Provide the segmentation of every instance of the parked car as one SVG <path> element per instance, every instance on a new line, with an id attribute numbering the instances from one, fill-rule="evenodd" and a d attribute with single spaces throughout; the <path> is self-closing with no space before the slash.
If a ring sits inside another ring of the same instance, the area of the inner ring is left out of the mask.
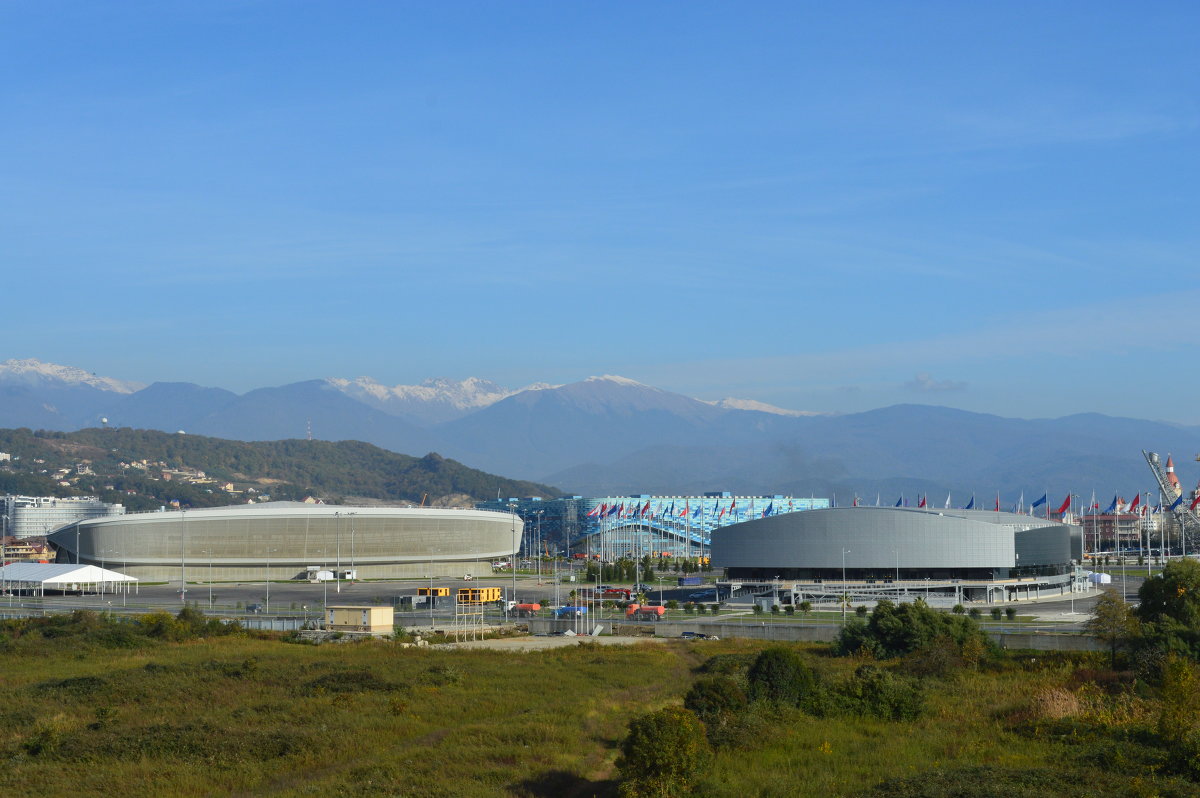
<path id="1" fill-rule="evenodd" d="M 719 640 L 719 636 L 693 631 L 685 631 L 681 633 L 681 638 L 693 640 Z"/>
<path id="2" fill-rule="evenodd" d="M 704 591 L 700 591 L 689 594 L 688 598 L 693 601 L 702 600 L 716 599 L 716 595 L 715 591 L 709 590 Z"/>

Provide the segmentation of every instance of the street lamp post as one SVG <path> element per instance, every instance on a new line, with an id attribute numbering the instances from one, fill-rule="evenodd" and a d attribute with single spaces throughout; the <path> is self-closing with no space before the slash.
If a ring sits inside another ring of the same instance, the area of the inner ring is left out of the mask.
<path id="1" fill-rule="evenodd" d="M 843 584 L 842 597 L 842 622 L 843 628 L 846 624 L 847 594 L 846 565 L 845 558 L 849 550 L 843 547 L 842 552 L 842 580 Z"/>
<path id="2" fill-rule="evenodd" d="M 336 549 L 336 569 L 335 578 L 337 582 L 337 591 L 340 595 L 341 572 L 340 557 L 340 519 L 341 515 L 340 511 L 335 511 Z"/>
<path id="3" fill-rule="evenodd" d="M 186 511 L 181 507 L 181 521 L 182 527 L 180 555 L 181 553 L 181 590 L 180 588 L 181 603 L 186 604 L 186 537 L 187 533 L 186 518 Z"/>
<path id="4" fill-rule="evenodd" d="M 266 613 L 270 614 L 270 555 L 274 550 L 268 547 L 266 549 L 266 569 L 265 592 L 265 605 Z"/>
<path id="5" fill-rule="evenodd" d="M 512 571 L 512 601 L 517 602 L 517 590 L 516 569 L 519 553 L 519 544 L 516 529 L 516 504 L 510 502 L 509 506 L 511 518 L 514 552 L 510 564 Z"/>

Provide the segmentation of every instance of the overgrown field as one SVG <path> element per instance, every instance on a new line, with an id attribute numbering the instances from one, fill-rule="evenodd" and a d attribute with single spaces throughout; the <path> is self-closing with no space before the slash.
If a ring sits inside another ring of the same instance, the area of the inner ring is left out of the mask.
<path id="1" fill-rule="evenodd" d="M 525 654 L 401 647 L 393 642 L 305 645 L 224 633 L 196 621 L 147 629 L 84 616 L 53 626 L 8 622 L 0 630 L 0 788 L 11 795 L 616 796 L 618 788 L 617 758 L 631 718 L 680 703 L 698 681 L 719 679 L 746 691 L 746 707 L 710 722 L 711 764 L 687 792 L 699 796 L 1107 796 L 1196 795 L 1189 763 L 1174 761 L 1154 739 L 1160 703 L 1120 673 L 1107 671 L 1105 657 L 1018 657 L 949 664 L 935 652 L 918 659 L 838 657 L 826 646 L 791 647 L 831 695 L 821 707 L 775 703 L 755 694 L 747 676 L 766 644 L 740 640 L 600 647 L 589 643 Z"/>

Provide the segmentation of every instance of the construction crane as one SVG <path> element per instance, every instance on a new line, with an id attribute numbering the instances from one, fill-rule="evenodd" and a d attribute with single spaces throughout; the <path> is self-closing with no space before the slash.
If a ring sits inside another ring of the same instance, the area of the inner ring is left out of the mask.
<path id="1" fill-rule="evenodd" d="M 1175 506 L 1176 499 L 1182 497 L 1182 493 L 1175 493 L 1178 489 L 1170 483 L 1163 468 L 1158 453 L 1143 450 L 1142 453 L 1156 479 L 1165 503 L 1170 502 L 1164 509 L 1170 509 L 1179 525 L 1185 544 L 1185 549 L 1189 547 L 1195 552 L 1200 541 L 1200 516 L 1181 501 Z"/>

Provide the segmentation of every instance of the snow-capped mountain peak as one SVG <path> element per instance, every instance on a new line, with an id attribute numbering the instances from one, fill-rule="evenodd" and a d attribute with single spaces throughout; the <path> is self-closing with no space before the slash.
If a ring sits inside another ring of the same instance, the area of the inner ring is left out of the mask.
<path id="1" fill-rule="evenodd" d="M 370 377 L 363 376 L 352 380 L 341 378 L 327 378 L 326 383 L 349 396 L 390 414 L 407 418 L 418 423 L 433 424 L 451 420 L 491 405 L 507 397 L 523 391 L 542 390 L 553 387 L 545 383 L 540 383 L 516 390 L 508 389 L 490 380 L 473 377 L 457 380 L 443 377 L 428 379 L 417 385 L 384 385 Z"/>
<path id="2" fill-rule="evenodd" d="M 583 381 L 587 383 L 603 382 L 607 382 L 629 387 L 636 387 L 659 391 L 663 390 L 658 388 L 644 384 L 632 379 L 616 375 L 602 375 L 598 376 L 590 376 Z"/>
<path id="3" fill-rule="evenodd" d="M 786 409 L 755 400 L 732 398 L 725 398 L 720 400 L 706 401 L 706 403 L 722 409 L 754 411 L 792 417 L 800 417 L 826 415 L 829 414 L 816 411 L 803 411 Z"/>
<path id="4" fill-rule="evenodd" d="M 84 385 L 100 390 L 123 394 L 131 394 L 145 387 L 144 384 L 107 377 L 102 377 L 77 367 L 42 362 L 35 359 L 10 359 L 0 363 L 0 381 L 28 385 L 41 385 L 58 383 L 64 386 L 75 386 Z"/>

